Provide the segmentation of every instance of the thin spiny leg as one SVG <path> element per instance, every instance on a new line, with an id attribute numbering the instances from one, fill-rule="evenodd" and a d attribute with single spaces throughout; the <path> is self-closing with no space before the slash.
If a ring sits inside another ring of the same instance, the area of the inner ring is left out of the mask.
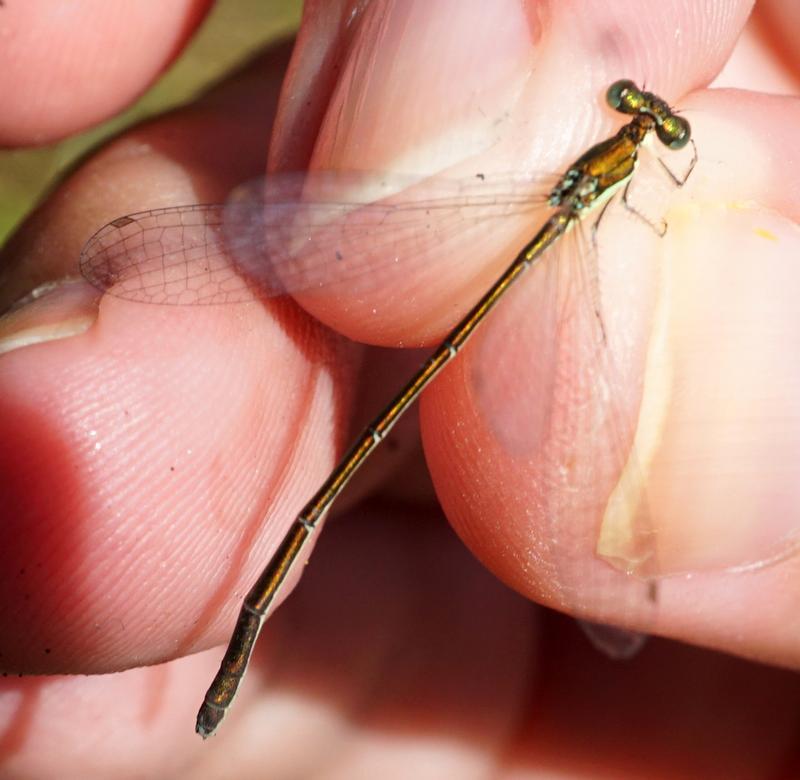
<path id="1" fill-rule="evenodd" d="M 655 224 L 635 207 L 629 200 L 629 190 L 632 183 L 632 178 L 626 185 L 623 191 L 622 200 L 623 204 L 627 210 L 635 215 L 643 221 L 654 230 L 659 237 L 663 237 L 666 233 L 668 227 L 666 221 L 662 219 L 659 224 Z M 693 171 L 698 159 L 697 149 L 694 139 L 689 139 L 693 149 L 693 154 L 687 170 L 683 177 L 678 177 L 666 164 L 661 157 L 657 158 L 659 163 L 670 179 L 676 187 L 680 188 L 684 186 Z"/>
<path id="2" fill-rule="evenodd" d="M 667 228 L 667 224 L 665 220 L 661 219 L 659 224 L 655 224 L 647 217 L 639 211 L 636 207 L 632 205 L 629 199 L 629 189 L 631 185 L 631 181 L 629 181 L 624 188 L 621 200 L 626 209 L 640 219 L 646 224 L 661 238 L 666 234 Z"/>
<path id="3" fill-rule="evenodd" d="M 603 206 L 597 218 L 593 223 L 591 229 L 591 243 L 592 245 L 590 255 L 592 259 L 592 267 L 590 283 L 593 310 L 600 329 L 601 341 L 604 346 L 607 344 L 607 336 L 602 314 L 602 305 L 598 264 L 597 259 L 599 255 L 599 248 L 597 235 L 601 222 L 614 198 L 612 196 Z"/>
<path id="4" fill-rule="evenodd" d="M 594 250 L 597 251 L 598 247 L 597 234 L 601 222 L 614 198 L 612 196 L 603 206 L 597 218 L 592 225 L 591 231 L 592 245 Z"/>
<path id="5" fill-rule="evenodd" d="M 697 148 L 694 139 L 690 139 L 690 142 L 693 148 L 693 155 L 687 170 L 682 178 L 677 177 L 673 171 L 666 165 L 661 157 L 658 157 L 658 161 L 664 170 L 669 176 L 673 182 L 678 188 L 683 187 L 691 174 L 698 160 Z"/>

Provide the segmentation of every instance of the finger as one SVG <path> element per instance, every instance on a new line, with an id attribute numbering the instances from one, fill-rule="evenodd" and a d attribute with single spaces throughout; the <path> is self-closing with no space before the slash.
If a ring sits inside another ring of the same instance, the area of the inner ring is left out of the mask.
<path id="1" fill-rule="evenodd" d="M 273 619 L 256 656 L 254 668 L 226 724 L 214 738 L 203 742 L 191 734 L 197 679 L 210 671 L 211 652 L 158 667 L 102 677 L 11 681 L 0 703 L 0 741 L 8 770 L 24 776 L 106 777 L 157 774 L 181 777 L 301 776 L 386 777 L 396 772 L 440 776 L 536 777 L 555 772 L 567 778 L 728 776 L 789 777 L 797 757 L 796 731 L 799 690 L 796 675 L 657 639 L 632 663 L 613 663 L 594 652 L 574 625 L 546 614 L 498 584 L 431 515 L 424 518 L 377 502 L 328 530 L 301 590 Z M 10 714 L 15 728 L 3 728 Z"/>
<path id="2" fill-rule="evenodd" d="M 208 652 L 158 666 L 146 667 L 115 674 L 90 676 L 5 677 L 0 682 L 0 753 L 8 773 L 42 778 L 71 777 L 124 778 L 134 776 L 189 777 L 190 766 L 197 761 L 199 741 L 192 732 L 190 713 L 196 706 L 198 680 L 211 675 L 218 661 L 215 653 Z M 117 630 L 125 631 L 121 621 Z"/>
<path id="3" fill-rule="evenodd" d="M 422 418 L 426 454 L 443 507 L 461 535 L 491 569 L 524 594 L 591 618 L 613 621 L 783 665 L 800 664 L 800 647 L 790 625 L 797 608 L 797 516 L 800 431 L 795 422 L 797 367 L 792 346 L 797 332 L 798 255 L 795 155 L 776 157 L 775 150 L 796 145 L 790 127 L 798 108 L 788 99 L 721 91 L 687 103 L 701 160 L 666 219 L 670 227 L 655 257 L 656 284 L 642 286 L 639 274 L 651 251 L 631 241 L 630 222 L 621 217 L 622 233 L 601 242 L 601 291 L 609 342 L 626 380 L 617 385 L 625 418 L 622 443 L 614 443 L 603 426 L 609 415 L 608 384 L 593 384 L 580 356 L 568 352 L 569 339 L 550 345 L 537 305 L 538 276 L 512 298 L 423 401 Z M 632 607 L 626 596 L 642 583 L 619 574 L 597 556 L 600 551 L 624 568 L 661 578 L 657 605 Z M 655 536 L 644 568 L 638 568 L 635 541 L 645 519 Z M 624 462 L 633 451 L 637 473 L 607 467 L 620 452 Z M 623 345 L 631 332 L 647 334 L 641 353 Z M 471 429 L 473 450 L 454 434 L 456 422 Z M 621 576 L 619 591 L 612 588 L 610 577 Z M 745 155 L 754 163 L 744 170 L 739 163 Z M 615 232 L 604 220 L 600 235 Z"/>
<path id="4" fill-rule="evenodd" d="M 336 527 L 297 597 L 275 615 L 260 645 L 252 670 L 223 729 L 204 743 L 193 733 L 194 715 L 220 652 L 206 653 L 156 667 L 90 678 L 0 679 L 0 755 L 4 744 L 19 775 L 105 777 L 158 774 L 178 777 L 313 776 L 329 767 L 333 753 L 346 755 L 345 763 L 403 761 L 404 767 L 439 765 L 446 776 L 460 776 L 486 764 L 513 728 L 533 660 L 535 616 L 532 606 L 506 589 L 474 561 L 431 509 L 404 511 L 385 503 L 368 507 Z M 116 620 L 115 633 L 131 632 L 131 625 Z"/>
<path id="5" fill-rule="evenodd" d="M 798 81 L 790 63 L 792 55 L 787 56 L 783 38 L 787 35 L 791 36 L 791 24 L 774 24 L 770 18 L 769 2 L 756 5 L 734 49 L 724 67 L 710 85 L 714 88 L 725 88 L 730 87 L 774 94 L 793 94 L 797 92 Z M 791 7 L 778 3 L 779 7 L 787 9 Z M 780 13 L 776 16 L 780 21 Z"/>
<path id="6" fill-rule="evenodd" d="M 209 0 L 184 0 L 167 4 L 143 4 L 114 1 L 81 0 L 67 4 L 58 3 L 34 4 L 10 2 L 0 7 L 0 29 L 7 44 L 0 49 L 0 89 L 4 97 L 4 108 L 0 122 L 0 145 L 23 145 L 48 143 L 93 125 L 117 113 L 143 92 L 180 52 L 188 38 L 203 19 L 210 4 Z"/>
<path id="7" fill-rule="evenodd" d="M 353 17 L 346 2 L 309 4 L 286 91 L 271 149 L 272 167 L 290 167 L 309 161 L 312 167 L 383 171 L 461 178 L 512 172 L 521 175 L 556 172 L 619 123 L 601 103 L 608 84 L 624 76 L 644 81 L 669 100 L 677 100 L 696 84 L 707 83 L 722 64 L 749 12 L 749 3 L 729 2 L 726 13 L 683 15 L 683 6 L 643 9 L 640 3 L 582 4 L 578 7 L 553 6 L 545 15 L 535 2 L 521 4 L 513 0 L 489 7 L 479 2 L 414 3 L 400 6 L 374 1 Z M 381 265 L 380 284 L 367 295 L 347 284 L 297 297 L 302 306 L 338 331 L 359 340 L 391 346 L 430 343 L 442 337 L 508 263 L 515 250 L 531 236 L 531 213 L 514 220 L 450 233 L 440 241 L 434 216 L 431 221 L 432 240 L 421 237 L 407 246 L 373 247 L 368 237 L 363 242 L 364 264 Z M 397 198 L 423 197 L 423 184 Z M 402 261 L 387 264 L 381 253 Z"/>
<path id="8" fill-rule="evenodd" d="M 537 777 L 550 771 L 567 778 L 620 777 L 699 777 L 710 776 L 793 777 L 797 769 L 796 710 L 800 689 L 796 675 L 673 642 L 652 640 L 639 657 L 627 664 L 607 660 L 593 650 L 573 624 L 561 618 L 543 620 L 539 682 L 532 705 L 523 709 L 523 721 L 498 776 L 513 778 Z"/>
<path id="9" fill-rule="evenodd" d="M 759 3 L 756 9 L 756 17 L 759 30 L 774 54 L 778 63 L 785 71 L 787 78 L 792 80 L 786 86 L 793 87 L 792 92 L 796 94 L 798 79 L 800 75 L 800 60 L 798 44 L 798 36 L 800 36 L 800 10 L 793 4 L 782 3 L 778 0 L 767 0 L 767 2 Z"/>
<path id="10" fill-rule="evenodd" d="M 288 301 L 225 307 L 148 307 L 105 296 L 97 310 L 91 297 L 71 295 L 72 286 L 59 285 L 49 294 L 13 313 L 7 322 L 2 367 L 2 515 L 6 520 L 0 605 L 3 664 L 9 671 L 107 671 L 171 658 L 222 639 L 243 592 L 313 489 L 321 482 L 346 431 L 358 351 L 340 343 Z M 72 270 L 82 242 L 100 224 L 141 207 L 222 199 L 235 183 L 258 173 L 288 51 L 286 45 L 193 108 L 131 131 L 78 170 L 8 248 L 9 290 Z M 122 614 L 128 631 L 113 630 Z"/>

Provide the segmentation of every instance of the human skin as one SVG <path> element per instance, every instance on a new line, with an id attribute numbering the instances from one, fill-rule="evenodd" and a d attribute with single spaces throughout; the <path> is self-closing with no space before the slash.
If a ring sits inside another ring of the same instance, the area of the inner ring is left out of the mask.
<path id="1" fill-rule="evenodd" d="M 336 516 L 297 593 L 270 621 L 235 709 L 213 740 L 202 743 L 192 733 L 194 713 L 219 661 L 239 600 L 368 408 L 390 397 L 415 360 L 339 340 L 291 302 L 209 309 L 137 306 L 106 297 L 80 283 L 67 285 L 4 322 L 6 340 L 25 332 L 39 343 L 9 350 L 0 359 L 4 546 L 0 571 L 0 650 L 8 676 L 0 702 L 0 769 L 7 777 L 260 776 L 534 777 L 559 770 L 564 777 L 792 777 L 796 772 L 800 687 L 791 671 L 799 662 L 795 558 L 743 575 L 711 569 L 702 557 L 704 538 L 681 524 L 663 529 L 675 570 L 686 564 L 695 576 L 662 581 L 657 613 L 632 611 L 628 590 L 594 591 L 596 523 L 571 529 L 583 560 L 539 561 L 524 552 L 547 532 L 520 509 L 543 500 L 528 455 L 510 460 L 509 430 L 536 431 L 525 405 L 498 410 L 490 375 L 476 394 L 474 380 L 502 333 L 527 327 L 519 309 L 526 290 L 495 313 L 483 333 L 427 392 L 421 406 L 422 438 L 438 501 L 480 564 L 443 525 L 426 481 L 410 425 L 356 491 L 373 494 L 357 511 Z M 681 3 L 644 13 L 641 3 L 568 12 L 529 5 L 524 35 L 513 25 L 519 5 L 478 17 L 467 4 L 440 5 L 424 24 L 378 30 L 368 10 L 357 26 L 346 27 L 347 7 L 310 4 L 270 149 L 273 169 L 312 165 L 392 169 L 398 159 L 459 172 L 459 159 L 508 171 L 514 161 L 492 146 L 496 125 L 449 113 L 441 92 L 468 109 L 473 91 L 488 116 L 509 97 L 486 87 L 508 82 L 518 97 L 507 124 L 517 128 L 546 112 L 553 135 L 527 153 L 529 170 L 556 170 L 621 123 L 597 98 L 612 79 L 645 75 L 649 86 L 687 109 L 702 158 L 683 196 L 703 207 L 670 215 L 670 239 L 704 248 L 692 261 L 718 278 L 739 248 L 745 261 L 756 253 L 747 242 L 765 224 L 786 258 L 797 257 L 798 202 L 792 156 L 771 151 L 796 145 L 797 101 L 702 90 L 723 64 L 745 21 L 747 4 L 728 4 L 729 13 L 691 19 Z M 280 47 L 196 105 L 125 134 L 78 168 L 3 251 L 2 292 L 6 305 L 44 281 L 73 273 L 82 244 L 100 224 L 143 208 L 223 199 L 236 183 L 260 173 L 289 49 Z M 435 343 L 454 317 L 433 302 L 453 302 L 452 281 L 409 298 L 375 298 L 372 318 L 353 318 L 354 301 L 303 299 L 303 304 L 335 330 L 386 346 Z M 576 628 L 526 599 L 552 604 L 587 618 L 621 621 L 698 647 L 655 640 L 630 664 L 614 664 L 593 651 Z M 370 64 L 386 81 L 367 94 L 340 89 L 339 69 L 379 32 L 405 49 Z M 760 341 L 756 316 L 745 323 L 761 358 L 791 332 L 796 288 L 786 270 L 766 299 L 777 312 Z M 686 483 L 683 467 L 699 443 L 681 434 L 666 464 L 643 456 L 640 465 L 657 484 Z M 782 421 L 780 446 L 792 439 L 790 348 L 768 402 Z M 532 312 L 516 362 L 520 385 L 535 388 L 542 363 L 530 358 L 538 318 Z M 530 66 L 531 52 L 561 51 L 570 32 L 570 67 L 591 61 L 592 79 L 576 95 L 574 71 L 542 53 Z M 683 376 L 700 381 L 691 330 L 675 336 Z M 76 96 L 61 133 L 95 122 L 94 103 Z M 410 28 L 434 37 L 442 63 L 419 57 Z M 686 497 L 661 488 L 659 520 L 685 516 L 668 504 Z M 697 288 L 680 297 L 678 322 L 693 323 Z M 487 263 L 468 254 L 441 258 L 443 279 L 453 279 L 447 262 Z M 485 280 L 476 272 L 455 303 L 479 292 Z M 457 55 L 483 41 L 478 69 Z M 707 300 L 727 323 L 726 296 L 711 293 Z M 765 369 L 743 354 L 741 379 Z M 409 90 L 398 92 L 387 65 L 402 71 Z M 25 126 L 7 128 L 5 138 L 23 142 Z M 729 236 L 720 261 L 712 250 L 719 235 Z M 762 178 L 766 163 L 785 175 Z M 570 588 L 553 588 L 553 570 Z M 683 46 L 671 48 L 678 25 Z M 769 270 L 784 268 L 771 254 Z"/>

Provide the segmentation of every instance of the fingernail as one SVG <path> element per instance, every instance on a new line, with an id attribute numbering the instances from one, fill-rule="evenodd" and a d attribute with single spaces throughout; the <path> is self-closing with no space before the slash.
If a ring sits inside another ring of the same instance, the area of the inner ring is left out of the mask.
<path id="1" fill-rule="evenodd" d="M 800 425 L 796 390 L 800 385 L 800 360 L 795 359 L 800 316 L 796 303 L 800 285 L 800 240 L 795 227 L 779 217 L 759 211 L 731 213 L 722 209 L 706 214 L 702 225 L 677 230 L 677 219 L 670 222 L 672 249 L 663 263 L 658 306 L 654 312 L 636 440 L 604 513 L 596 552 L 619 569 L 645 576 L 754 568 L 780 561 L 800 549 Z"/>
<path id="2" fill-rule="evenodd" d="M 85 332 L 97 318 L 97 291 L 80 279 L 64 279 L 42 284 L 10 307 L 0 318 L 0 354 L 31 345 L 70 337 Z"/>
<path id="3" fill-rule="evenodd" d="M 653 498 L 652 483 L 656 460 L 665 437 L 673 378 L 672 363 L 667 356 L 671 355 L 669 304 L 669 295 L 662 294 L 654 311 L 645 366 L 644 387 L 634 441 L 621 470 L 619 478 L 608 500 L 604 513 L 597 545 L 597 554 L 622 571 L 643 576 L 656 576 L 663 573 L 658 549 L 657 510 Z"/>

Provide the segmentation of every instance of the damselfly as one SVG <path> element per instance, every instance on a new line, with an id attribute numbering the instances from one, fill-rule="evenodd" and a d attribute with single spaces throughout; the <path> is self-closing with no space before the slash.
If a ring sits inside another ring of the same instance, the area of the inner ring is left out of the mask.
<path id="1" fill-rule="evenodd" d="M 330 199 L 329 184 L 340 191 L 345 177 L 311 178 L 293 194 L 281 187 L 252 192 L 225 205 L 166 208 L 118 218 L 101 230 L 87 243 L 81 258 L 82 273 L 93 285 L 120 298 L 151 303 L 221 304 L 322 286 L 343 279 L 347 285 L 359 282 L 351 267 L 344 276 L 336 276 L 351 257 L 347 237 L 402 235 L 413 244 L 420 220 L 436 221 L 432 212 L 444 206 L 430 202 L 417 206 L 414 214 L 395 205 L 371 208 Z M 245 599 L 221 666 L 198 713 L 196 729 L 204 738 L 214 732 L 234 698 L 265 617 L 288 575 L 303 558 L 307 542 L 347 483 L 427 385 L 454 358 L 479 325 L 524 272 L 541 261 L 547 250 L 587 213 L 594 211 L 620 186 L 628 187 L 642 143 L 652 130 L 668 149 L 682 149 L 690 140 L 690 125 L 656 95 L 638 89 L 632 81 L 616 81 L 606 92 L 609 106 L 633 118 L 613 136 L 591 148 L 571 165 L 550 192 L 548 204 L 554 211 L 541 228 L 519 251 L 510 265 L 453 329 L 416 374 L 359 437 L 301 512 Z M 495 194 L 483 196 L 472 193 L 470 205 L 500 212 L 505 207 Z M 364 279 L 370 272 L 369 266 L 359 270 Z M 452 202 L 443 208 L 460 208 Z"/>

